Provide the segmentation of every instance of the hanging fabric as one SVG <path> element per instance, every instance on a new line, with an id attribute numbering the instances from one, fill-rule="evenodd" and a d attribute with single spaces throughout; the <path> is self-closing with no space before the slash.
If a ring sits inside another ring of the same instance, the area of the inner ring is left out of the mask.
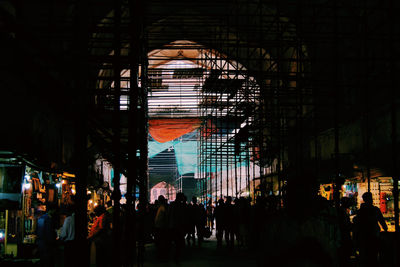
<path id="1" fill-rule="evenodd" d="M 188 119 L 184 118 L 182 119 L 149 119 L 149 132 L 153 139 L 160 143 L 164 143 L 175 139 L 183 135 L 191 132 L 200 127 L 200 119 L 195 118 L 193 119 Z"/>
<path id="2" fill-rule="evenodd" d="M 173 146 L 175 146 L 173 145 L 179 142 L 175 141 L 171 141 L 163 143 L 160 143 L 156 141 L 149 141 L 148 144 L 148 157 L 151 158 L 152 158 L 161 152 Z"/>
<path id="3" fill-rule="evenodd" d="M 189 141 L 187 142 L 181 142 L 177 144 L 174 145 L 174 148 L 177 165 L 179 174 L 182 175 L 190 173 L 196 173 L 197 171 L 197 158 L 198 152 L 197 145 L 197 141 Z"/>

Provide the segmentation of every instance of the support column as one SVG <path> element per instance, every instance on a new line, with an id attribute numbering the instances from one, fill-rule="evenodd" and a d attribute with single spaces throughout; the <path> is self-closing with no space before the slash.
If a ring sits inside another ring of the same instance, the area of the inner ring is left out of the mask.
<path id="1" fill-rule="evenodd" d="M 88 86 L 87 82 L 88 74 L 87 50 L 88 44 L 89 30 L 88 26 L 89 22 L 89 5 L 88 1 L 82 0 L 77 3 L 77 14 L 74 23 L 74 50 L 75 61 L 78 65 L 73 74 L 74 80 L 72 86 L 76 96 L 75 109 L 75 137 L 74 152 L 75 152 L 73 164 L 74 171 L 76 175 L 76 214 L 75 218 L 76 244 L 76 253 L 75 257 L 80 261 L 81 266 L 89 266 L 89 252 L 88 244 L 86 239 L 88 231 L 87 218 L 87 186 L 88 168 L 87 147 L 88 125 Z"/>
<path id="2" fill-rule="evenodd" d="M 121 35 L 120 31 L 121 25 L 121 0 L 116 0 L 114 3 L 114 44 L 113 42 L 114 50 L 113 60 L 114 88 L 114 99 L 112 115 L 113 119 L 112 130 L 113 134 L 112 143 L 113 159 L 114 179 L 113 177 L 114 188 L 112 197 L 113 199 L 113 221 L 112 238 L 113 242 L 112 253 L 112 261 L 113 266 L 121 266 L 120 248 L 121 246 L 120 242 L 121 238 L 120 207 L 121 192 L 120 189 L 121 159 L 121 136 L 120 113 L 121 82 L 121 66 L 120 62 L 121 58 Z"/>

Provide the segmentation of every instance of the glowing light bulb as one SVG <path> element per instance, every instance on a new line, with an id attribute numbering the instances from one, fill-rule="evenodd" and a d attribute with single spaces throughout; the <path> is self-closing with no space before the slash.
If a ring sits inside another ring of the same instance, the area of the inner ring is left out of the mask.
<path id="1" fill-rule="evenodd" d="M 61 186 L 61 183 L 57 183 L 56 186 L 58 188 L 62 187 Z"/>
<path id="2" fill-rule="evenodd" d="M 4 236 L 4 235 L 1 231 L 0 233 L 0 238 L 1 240 Z"/>
<path id="3" fill-rule="evenodd" d="M 75 189 L 71 189 L 72 194 L 76 194 L 76 193 Z"/>

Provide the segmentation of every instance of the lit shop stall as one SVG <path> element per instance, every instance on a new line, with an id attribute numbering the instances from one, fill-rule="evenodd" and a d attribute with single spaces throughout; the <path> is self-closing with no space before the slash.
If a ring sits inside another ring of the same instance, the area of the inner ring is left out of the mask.
<path id="1" fill-rule="evenodd" d="M 65 216 L 62 211 L 67 205 L 71 203 L 71 196 L 75 194 L 75 175 L 67 173 L 56 173 L 41 171 L 25 165 L 7 165 L 3 164 L 0 168 L 0 232 L 4 232 L 4 236 L 2 244 L 1 255 L 9 257 L 28 258 L 35 258 L 37 220 L 39 211 L 47 211 L 50 207 L 56 209 L 56 228 L 61 227 Z"/>
<path id="2" fill-rule="evenodd" d="M 395 232 L 394 219 L 394 209 L 393 186 L 393 179 L 390 177 L 375 177 L 370 179 L 370 191 L 373 197 L 373 205 L 380 209 L 387 223 L 389 232 Z M 352 179 L 346 179 L 340 191 L 340 198 L 345 197 L 349 198 L 352 204 L 349 210 L 350 217 L 353 218 L 360 206 L 363 202 L 362 197 L 363 194 L 368 191 L 368 183 L 366 179 L 354 178 Z M 333 184 L 321 184 L 319 194 L 328 200 L 334 200 L 334 190 Z"/>

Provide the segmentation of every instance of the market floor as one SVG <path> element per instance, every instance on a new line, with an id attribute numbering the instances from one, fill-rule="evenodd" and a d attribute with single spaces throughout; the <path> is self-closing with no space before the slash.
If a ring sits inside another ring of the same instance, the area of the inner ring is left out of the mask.
<path id="1" fill-rule="evenodd" d="M 232 251 L 229 250 L 225 247 L 217 250 L 216 246 L 217 244 L 215 237 L 213 236 L 205 240 L 201 247 L 196 246 L 192 247 L 185 247 L 181 259 L 177 264 L 171 255 L 169 262 L 160 262 L 156 256 L 156 250 L 154 244 L 148 244 L 145 248 L 145 255 L 143 267 L 167 267 L 171 266 L 190 267 L 220 267 L 224 266 L 237 267 L 249 266 L 247 267 L 257 266 L 256 261 L 255 254 L 244 249 L 236 248 Z M 172 253 L 174 252 L 174 248 L 172 248 Z"/>

